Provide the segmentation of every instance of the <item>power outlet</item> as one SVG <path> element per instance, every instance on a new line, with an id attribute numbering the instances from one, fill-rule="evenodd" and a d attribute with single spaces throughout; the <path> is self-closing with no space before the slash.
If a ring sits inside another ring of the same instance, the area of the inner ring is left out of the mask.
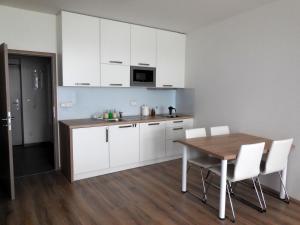
<path id="1" fill-rule="evenodd" d="M 130 102 L 130 106 L 136 107 L 137 106 L 137 102 L 135 100 L 131 100 Z"/>

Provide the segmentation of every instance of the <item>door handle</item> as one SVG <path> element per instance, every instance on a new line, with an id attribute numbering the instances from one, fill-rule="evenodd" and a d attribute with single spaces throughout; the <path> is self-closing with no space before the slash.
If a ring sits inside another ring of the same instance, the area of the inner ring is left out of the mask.
<path id="1" fill-rule="evenodd" d="M 108 85 L 112 86 L 122 86 L 122 84 L 116 83 L 113 83 Z"/>
<path id="2" fill-rule="evenodd" d="M 123 126 L 119 126 L 119 128 L 129 128 L 133 126 L 131 125 L 127 125 Z"/>
<path id="3" fill-rule="evenodd" d="M 109 140 L 108 133 L 108 128 L 106 128 L 106 140 L 107 144 Z"/>
<path id="4" fill-rule="evenodd" d="M 91 84 L 89 83 L 75 83 L 75 85 L 76 85 L 79 86 L 77 85 L 89 86 Z"/>
<path id="5" fill-rule="evenodd" d="M 13 117 L 7 117 L 9 118 L 5 118 L 1 119 L 3 121 L 7 121 L 16 119 Z"/>
<path id="6" fill-rule="evenodd" d="M 124 62 L 120 61 L 110 60 L 109 62 L 111 63 L 122 64 Z"/>
<path id="7" fill-rule="evenodd" d="M 152 126 L 159 125 L 161 123 L 149 123 L 148 126 Z"/>
<path id="8" fill-rule="evenodd" d="M 173 128 L 174 131 L 179 130 L 183 130 L 183 127 L 178 127 L 180 128 Z"/>
<path id="9" fill-rule="evenodd" d="M 149 66 L 151 64 L 145 63 L 138 63 L 138 65 L 145 66 Z"/>
<path id="10" fill-rule="evenodd" d="M 163 85 L 163 87 L 173 87 L 173 85 Z"/>

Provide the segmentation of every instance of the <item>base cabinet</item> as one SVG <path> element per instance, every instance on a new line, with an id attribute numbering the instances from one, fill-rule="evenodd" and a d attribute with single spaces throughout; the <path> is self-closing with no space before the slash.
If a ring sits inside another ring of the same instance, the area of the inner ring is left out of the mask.
<path id="1" fill-rule="evenodd" d="M 165 122 L 153 122 L 151 123 L 144 123 L 140 124 L 140 160 L 143 161 L 151 160 L 160 158 L 165 156 Z"/>
<path id="2" fill-rule="evenodd" d="M 179 143 L 175 143 L 174 140 L 184 138 L 185 130 L 193 127 L 193 119 L 163 121 L 158 121 L 143 123 L 137 123 L 117 124 L 105 126 L 93 127 L 79 127 L 73 128 L 64 122 L 60 122 L 60 136 L 61 164 L 62 172 L 68 179 L 71 182 L 78 180 L 101 175 L 128 169 L 180 158 L 182 154 L 182 147 Z"/>
<path id="3" fill-rule="evenodd" d="M 109 148 L 108 144 L 107 133 L 108 127 L 92 127 L 90 128 L 83 128 L 73 129 L 72 134 L 73 138 L 73 170 L 74 176 L 81 173 L 85 173 L 104 169 L 109 168 Z"/>
<path id="4" fill-rule="evenodd" d="M 109 139 L 110 161 L 110 167 L 114 167 L 126 165 L 133 163 L 139 162 L 139 124 L 125 124 L 123 125 L 109 126 Z"/>
<path id="5" fill-rule="evenodd" d="M 166 155 L 169 156 L 181 156 L 182 154 L 182 145 L 173 141 L 186 138 L 185 137 L 185 130 L 193 128 L 193 119 L 186 119 L 184 120 L 178 120 L 170 121 L 166 122 Z"/>

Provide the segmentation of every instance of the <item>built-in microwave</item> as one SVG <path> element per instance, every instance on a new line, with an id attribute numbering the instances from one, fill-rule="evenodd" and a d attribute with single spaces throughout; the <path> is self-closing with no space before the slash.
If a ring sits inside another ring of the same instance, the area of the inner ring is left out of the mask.
<path id="1" fill-rule="evenodd" d="M 152 67 L 147 67 L 131 66 L 130 69 L 130 86 L 134 86 L 151 87 L 155 87 L 156 85 L 156 68 Z"/>

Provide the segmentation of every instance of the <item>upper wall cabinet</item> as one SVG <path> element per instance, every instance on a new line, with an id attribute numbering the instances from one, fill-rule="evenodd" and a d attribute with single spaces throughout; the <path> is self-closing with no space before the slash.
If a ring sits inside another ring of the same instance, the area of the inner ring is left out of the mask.
<path id="1" fill-rule="evenodd" d="M 175 88 L 184 88 L 185 66 L 185 45 L 186 35 L 162 30 L 157 30 L 157 59 L 156 82 L 156 87 Z"/>
<path id="2" fill-rule="evenodd" d="M 140 66 L 144 66 L 155 67 L 156 65 L 156 30 L 152 28 L 141 26 L 135 25 L 131 25 L 131 65 Z"/>
<path id="3" fill-rule="evenodd" d="M 114 21 L 103 19 L 102 18 L 100 24 L 101 30 L 101 63 L 117 64 L 126 65 L 130 65 L 130 24 Z"/>
<path id="4" fill-rule="evenodd" d="M 100 45 L 100 34 L 99 19 L 97 18 L 83 15 L 66 12 L 62 12 L 60 16 L 61 30 L 61 40 L 59 40 L 60 49 L 62 56 L 62 66 L 61 64 L 62 77 L 61 82 L 63 86 L 100 86 L 100 51 L 99 53 Z"/>

